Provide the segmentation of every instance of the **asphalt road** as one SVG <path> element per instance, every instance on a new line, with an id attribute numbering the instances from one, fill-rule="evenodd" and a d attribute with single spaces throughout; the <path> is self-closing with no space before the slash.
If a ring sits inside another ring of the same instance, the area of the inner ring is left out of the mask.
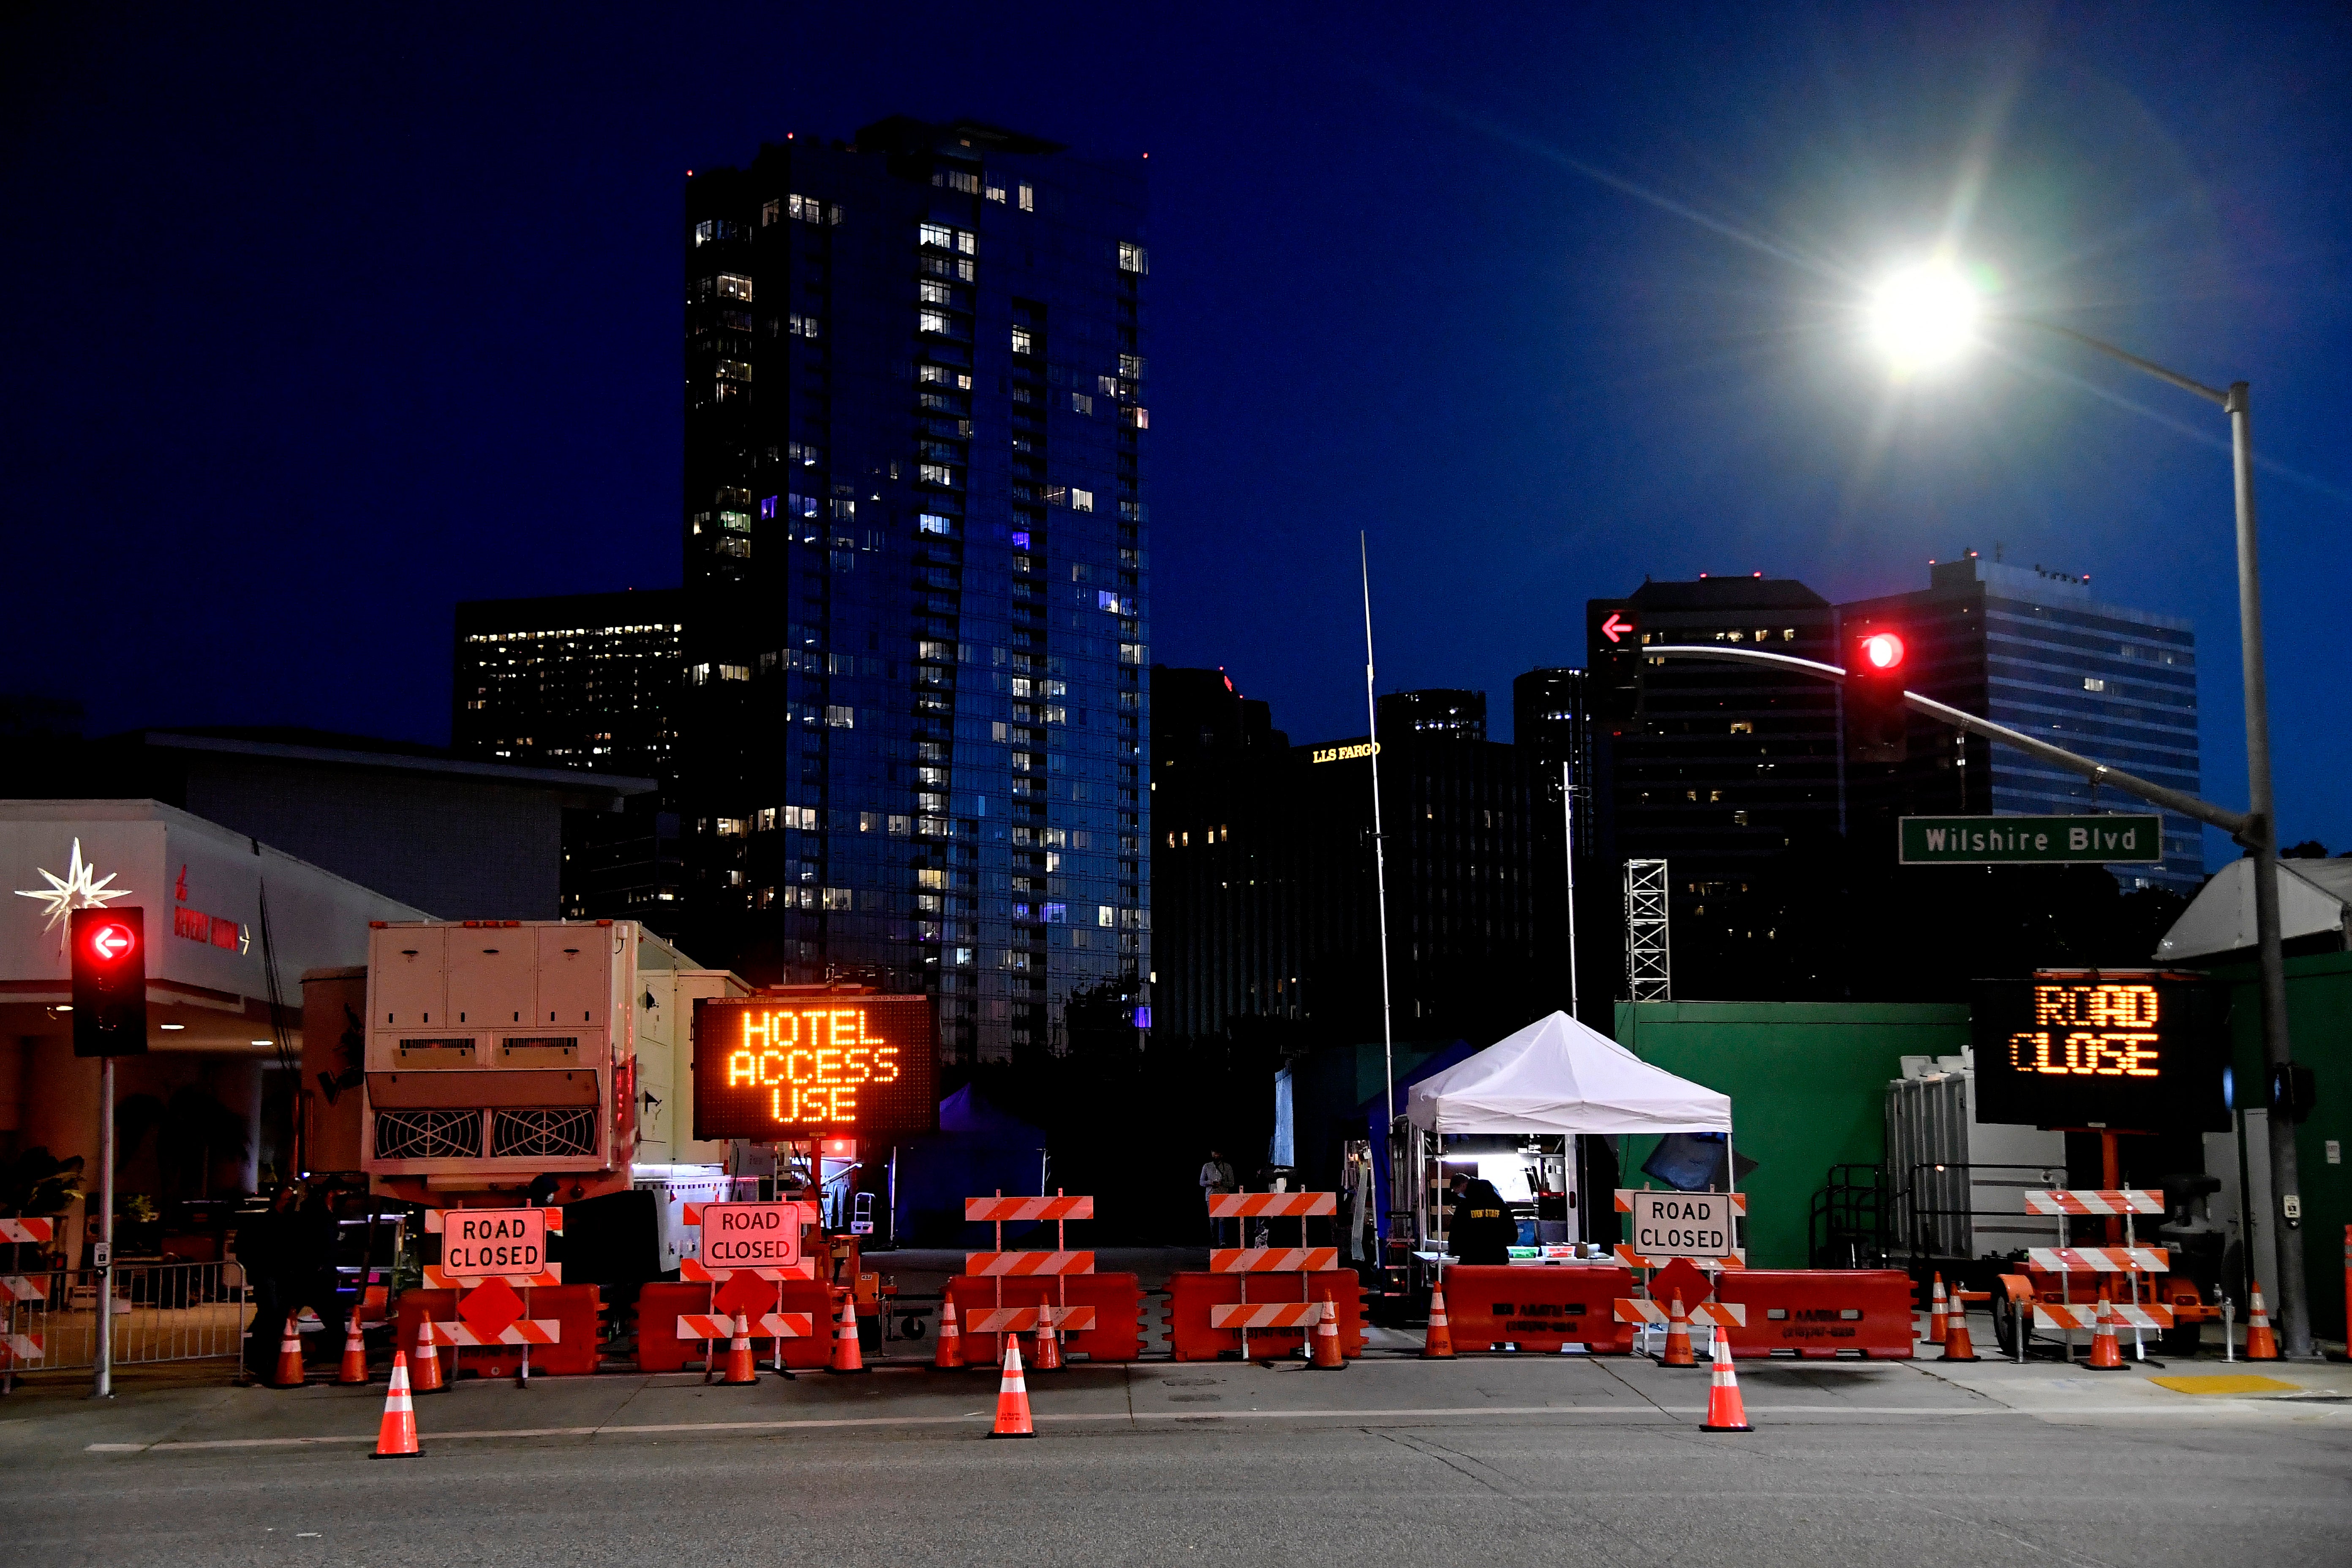
<path id="1" fill-rule="evenodd" d="M 203 1386 L 133 1391 L 103 1408 L 53 1392 L 0 1406 L 0 1565 L 86 1564 L 711 1564 L 1541 1563 L 1893 1565 L 1992 1563 L 2332 1565 L 2352 1562 L 2352 1407 L 2331 1402 L 2199 1401 L 2129 1378 L 2017 1377 L 1989 1367 L 1974 1388 L 1908 1365 L 1743 1368 L 1755 1434 L 1719 1436 L 1696 1430 L 1706 1375 L 1561 1357 L 1436 1363 L 1366 1362 L 1336 1375 L 1243 1365 L 1078 1368 L 1036 1381 L 1041 1437 L 1023 1443 L 984 1439 L 993 1378 L 911 1372 L 708 1390 L 692 1379 L 598 1378 L 463 1387 L 421 1403 L 427 1456 L 394 1463 L 365 1458 L 381 1389 L 278 1394 Z"/>

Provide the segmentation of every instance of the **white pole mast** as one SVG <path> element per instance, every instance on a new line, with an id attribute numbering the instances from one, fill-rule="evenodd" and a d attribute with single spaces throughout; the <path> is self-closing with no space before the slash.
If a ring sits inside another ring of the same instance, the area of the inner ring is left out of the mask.
<path id="1" fill-rule="evenodd" d="M 1564 830 L 1568 919 L 1567 923 L 1570 992 L 1570 1016 L 1580 1020 L 1580 1005 L 1577 963 L 1573 826 L 1573 789 L 1570 762 L 1564 760 L 1562 765 Z"/>
<path id="2" fill-rule="evenodd" d="M 1360 568 L 1361 573 L 1367 649 L 1366 684 L 1371 784 L 1376 879 L 1376 899 L 1383 1010 L 1384 1110 L 1389 1142 L 1392 1147 L 1395 1115 L 1391 983 L 1385 913 L 1384 844 L 1379 779 L 1380 753 L 1374 687 L 1374 662 L 1369 586 L 1368 546 L 1363 531 L 1360 531 Z M 1391 1194 L 1392 1203 L 1401 1194 Z"/>

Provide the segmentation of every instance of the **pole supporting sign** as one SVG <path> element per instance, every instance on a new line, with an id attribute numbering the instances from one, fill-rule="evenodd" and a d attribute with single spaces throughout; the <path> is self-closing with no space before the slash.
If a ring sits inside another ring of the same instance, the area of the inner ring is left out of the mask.
<path id="1" fill-rule="evenodd" d="M 1906 865 L 1946 865 L 2155 863 L 2162 858 L 2161 817 L 2154 813 L 2076 816 L 1912 816 L 1900 819 L 1900 863 Z"/>

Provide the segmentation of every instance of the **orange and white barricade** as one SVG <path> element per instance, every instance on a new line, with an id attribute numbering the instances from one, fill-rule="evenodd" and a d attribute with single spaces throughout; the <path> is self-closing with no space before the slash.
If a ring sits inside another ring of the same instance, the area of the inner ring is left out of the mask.
<path id="1" fill-rule="evenodd" d="M 29 1217 L 7 1218 L 0 1217 L 0 1244 L 33 1245 L 45 1244 L 54 1240 L 55 1222 L 50 1218 Z"/>
<path id="2" fill-rule="evenodd" d="M 732 1337 L 737 1308 L 749 1322 L 751 1338 L 773 1341 L 773 1363 L 778 1373 L 783 1372 L 783 1339 L 813 1337 L 817 1331 L 814 1313 L 774 1311 L 780 1297 L 776 1287 L 787 1279 L 816 1279 L 816 1259 L 801 1249 L 802 1233 L 819 1222 L 815 1205 L 795 1200 L 780 1200 L 774 1203 L 746 1205 L 693 1203 L 682 1205 L 681 1223 L 703 1231 L 702 1249 L 713 1250 L 712 1228 L 705 1224 L 708 1211 L 738 1207 L 776 1212 L 791 1227 L 791 1260 L 749 1264 L 715 1263 L 700 1256 L 680 1258 L 679 1282 L 712 1285 L 710 1311 L 678 1314 L 674 1336 L 680 1341 L 703 1341 L 706 1346 L 706 1377 L 716 1346 Z M 763 1293 L 732 1284 L 740 1279 L 765 1282 L 764 1305 L 755 1298 Z"/>
<path id="3" fill-rule="evenodd" d="M 963 1315 L 961 1331 L 964 1336 L 1034 1334 L 1040 1342 L 1037 1371 L 1055 1370 L 1061 1364 L 1057 1347 L 1049 1342 L 1059 1336 L 1092 1331 L 1096 1326 L 1096 1309 L 1067 1304 L 1066 1279 L 1096 1273 L 1096 1254 L 1092 1251 L 1067 1248 L 1066 1222 L 1095 1218 L 1094 1197 L 1087 1195 L 1007 1195 L 1002 1194 L 965 1199 L 965 1222 L 991 1224 L 994 1228 L 993 1249 L 966 1253 L 964 1275 L 990 1279 L 994 1295 L 991 1307 L 974 1307 Z M 1055 1300 L 1034 1306 L 1006 1307 L 1003 1302 L 1003 1283 L 1006 1279 L 1053 1279 Z M 1055 1246 L 1051 1249 L 1006 1250 L 1003 1244 L 1004 1225 L 1050 1222 L 1055 1226 Z M 1002 1364 L 1004 1351 L 1001 1344 L 991 1349 L 988 1360 Z"/>
<path id="4" fill-rule="evenodd" d="M 1703 1301 L 1685 1308 L 1685 1316 L 1689 1323 L 1727 1327 L 1746 1327 L 1746 1305 L 1736 1302 Z M 1620 1299 L 1613 1302 L 1614 1320 L 1618 1322 L 1664 1328 L 1671 1321 L 1667 1309 L 1655 1301 L 1645 1299 Z"/>
<path id="5" fill-rule="evenodd" d="M 2122 1216 L 2165 1214 L 2165 1205 L 2159 1194 L 2138 1189 L 2059 1189 L 2031 1191 L 2024 1194 L 2024 1211 L 2030 1215 L 2076 1216 Z"/>
<path id="6" fill-rule="evenodd" d="M 2098 1325 L 2101 1310 L 2099 1303 L 2037 1302 L 2033 1304 L 2034 1327 L 2062 1331 L 2094 1331 Z M 2161 1304 L 2107 1304 L 2105 1310 L 2108 1319 L 2118 1327 L 2127 1327 L 2145 1331 L 2158 1331 L 2173 1328 L 2177 1321 L 2171 1309 Z"/>
<path id="7" fill-rule="evenodd" d="M 1310 1299 L 1311 1275 L 1333 1271 L 1339 1267 L 1337 1247 L 1307 1246 L 1307 1223 L 1310 1218 L 1333 1216 L 1338 1213 L 1337 1194 L 1329 1192 L 1217 1193 L 1207 1199 L 1211 1220 L 1296 1219 L 1299 1226 L 1299 1246 L 1293 1247 L 1264 1246 L 1211 1249 L 1210 1272 L 1240 1276 L 1241 1302 L 1209 1306 L 1210 1327 L 1240 1331 L 1242 1358 L 1250 1358 L 1249 1331 L 1300 1333 L 1300 1353 L 1312 1354 L 1312 1335 L 1324 1320 L 1328 1303 Z M 1251 1278 L 1268 1274 L 1294 1276 L 1297 1281 L 1297 1299 L 1275 1302 L 1253 1302 L 1248 1299 Z"/>
<path id="8" fill-rule="evenodd" d="M 450 1273 L 442 1264 L 427 1264 L 421 1269 L 425 1288 L 458 1291 L 457 1319 L 450 1321 L 425 1320 L 425 1329 L 434 1346 L 455 1348 L 518 1347 L 520 1352 L 517 1370 L 518 1382 L 528 1382 L 530 1346 L 561 1343 L 561 1320 L 530 1318 L 529 1294 L 531 1289 L 562 1284 L 562 1265 L 544 1259 L 536 1270 L 521 1273 L 483 1275 Z M 563 1227 L 561 1206 L 530 1210 L 548 1233 L 561 1233 Z M 424 1220 L 426 1234 L 446 1235 L 446 1210 L 427 1210 Z"/>

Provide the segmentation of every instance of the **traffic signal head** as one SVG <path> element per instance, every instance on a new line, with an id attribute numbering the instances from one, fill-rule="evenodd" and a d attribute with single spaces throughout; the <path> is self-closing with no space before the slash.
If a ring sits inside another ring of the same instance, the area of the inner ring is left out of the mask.
<path id="1" fill-rule="evenodd" d="M 1893 763 L 1903 761 L 1907 754 L 1908 717 L 1904 696 L 1908 673 L 1906 642 L 1899 631 L 1865 623 L 1849 629 L 1845 637 L 1843 696 L 1847 760 L 1853 762 Z"/>
<path id="2" fill-rule="evenodd" d="M 68 933 L 75 1054 L 79 1057 L 108 1057 L 145 1053 L 147 1047 L 143 910 L 81 909 L 69 913 Z"/>
<path id="3" fill-rule="evenodd" d="M 1642 638 L 1637 623 L 1645 618 L 1634 613 L 1628 602 L 1618 600 L 1588 601 L 1588 714 L 1592 722 L 1612 733 L 1622 733 L 1637 727 L 1643 699 Z"/>

